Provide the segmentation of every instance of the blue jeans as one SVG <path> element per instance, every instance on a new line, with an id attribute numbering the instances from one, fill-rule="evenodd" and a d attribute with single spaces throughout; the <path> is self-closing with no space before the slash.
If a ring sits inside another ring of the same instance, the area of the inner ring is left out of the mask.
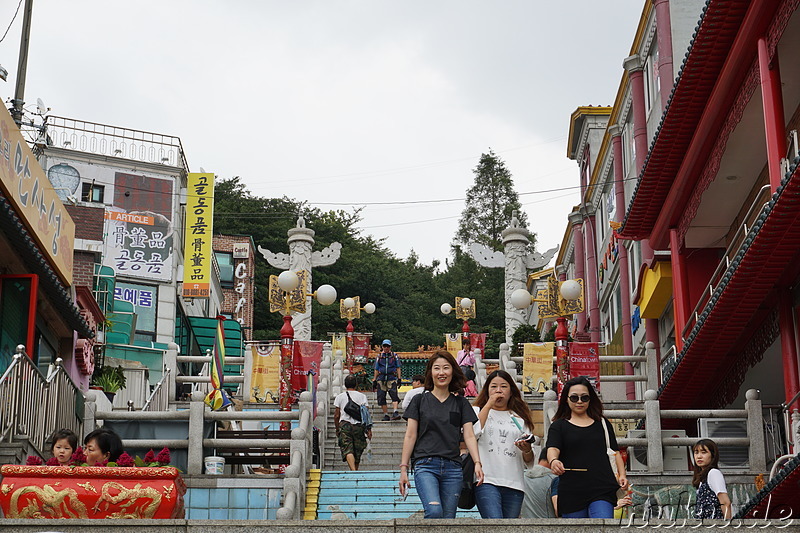
<path id="1" fill-rule="evenodd" d="M 524 492 L 511 488 L 484 483 L 474 488 L 477 506 L 482 518 L 519 518 L 524 497 Z"/>
<path id="2" fill-rule="evenodd" d="M 414 480 L 417 492 L 424 509 L 424 518 L 455 518 L 458 500 L 461 492 L 463 481 L 463 475 L 460 461 L 436 457 L 425 457 L 414 462 Z"/>
<path id="3" fill-rule="evenodd" d="M 575 512 L 565 513 L 561 514 L 563 518 L 613 518 L 614 514 L 613 506 L 610 502 L 603 500 L 596 500 L 591 502 L 588 507 Z"/>

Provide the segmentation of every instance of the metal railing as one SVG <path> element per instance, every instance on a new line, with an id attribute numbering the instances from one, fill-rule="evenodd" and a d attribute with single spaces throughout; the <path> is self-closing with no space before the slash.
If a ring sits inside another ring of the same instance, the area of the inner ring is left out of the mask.
<path id="1" fill-rule="evenodd" d="M 731 263 L 744 244 L 747 236 L 762 210 L 769 203 L 771 196 L 771 187 L 768 183 L 762 187 L 757 194 L 752 204 L 734 235 L 727 249 L 718 266 L 712 275 L 705 289 L 699 298 L 698 302 L 689 317 L 681 332 L 681 337 L 685 341 L 699 319 L 700 315 L 709 303 L 714 292 L 721 282 Z"/>
<path id="2" fill-rule="evenodd" d="M 67 374 L 62 365 L 62 360 L 58 358 L 48 376 L 44 375 L 27 355 L 23 345 L 18 345 L 12 362 L 0 380 L 0 405 L 4 406 L 0 412 L 0 442 L 12 442 L 15 437 L 25 437 L 39 453 L 45 453 L 47 440 L 58 429 L 69 429 L 81 436 L 82 424 L 79 414 L 83 407 L 83 396 L 78 388 Z"/>
<path id="3" fill-rule="evenodd" d="M 173 136 L 55 116 L 48 116 L 44 125 L 48 146 L 140 161 L 181 168 L 188 171 L 188 165 L 180 138 Z"/>
<path id="4" fill-rule="evenodd" d="M 171 369 L 165 366 L 162 377 L 155 386 L 142 407 L 142 411 L 165 411 L 169 409 L 169 405 L 170 399 L 168 382 L 171 377 Z"/>

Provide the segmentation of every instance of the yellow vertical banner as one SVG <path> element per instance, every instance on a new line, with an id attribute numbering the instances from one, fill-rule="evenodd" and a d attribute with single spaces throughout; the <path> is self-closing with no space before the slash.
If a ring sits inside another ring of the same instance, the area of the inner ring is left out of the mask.
<path id="1" fill-rule="evenodd" d="M 445 334 L 446 346 L 447 351 L 455 358 L 458 356 L 458 352 L 462 349 L 462 333 L 451 333 L 449 334 Z"/>
<path id="2" fill-rule="evenodd" d="M 538 392 L 542 393 L 552 388 L 553 364 L 553 356 L 555 343 L 551 342 L 545 343 L 525 343 L 523 354 L 523 391 L 531 393 Z"/>
<path id="3" fill-rule="evenodd" d="M 280 367 L 280 347 L 278 343 L 259 343 L 250 346 L 252 356 L 251 381 L 249 396 L 245 401 L 266 402 L 278 402 L 279 397 Z"/>
<path id="4" fill-rule="evenodd" d="M 184 233 L 185 237 L 183 287 L 183 298 L 206 298 L 210 297 L 211 267 L 213 259 L 212 241 L 213 219 L 214 173 L 189 173 L 187 181 L 187 197 Z"/>
<path id="5" fill-rule="evenodd" d="M 341 356 L 343 360 L 346 356 L 346 333 L 332 333 L 332 354 L 335 359 L 337 350 L 341 350 Z"/>

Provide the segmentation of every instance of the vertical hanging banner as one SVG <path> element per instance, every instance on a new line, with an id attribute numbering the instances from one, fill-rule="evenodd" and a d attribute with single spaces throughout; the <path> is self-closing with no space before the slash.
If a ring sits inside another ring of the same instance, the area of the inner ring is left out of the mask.
<path id="1" fill-rule="evenodd" d="M 295 340 L 293 344 L 294 349 L 292 375 L 292 391 L 295 396 L 307 389 L 307 375 L 309 371 L 313 371 L 317 375 L 319 375 L 323 347 L 323 343 L 318 341 L 301 341 Z"/>
<path id="2" fill-rule="evenodd" d="M 353 350 L 354 362 L 363 364 L 367 362 L 368 355 L 370 351 L 371 334 L 353 334 Z"/>
<path id="3" fill-rule="evenodd" d="M 183 291 L 183 298 L 206 298 L 210 297 L 211 266 L 213 258 L 212 243 L 213 219 L 214 173 L 189 173 L 187 183 L 187 195 L 185 233 Z"/>
<path id="4" fill-rule="evenodd" d="M 445 334 L 446 349 L 455 358 L 457 357 L 458 353 L 462 348 L 462 333 L 452 333 L 448 334 Z"/>
<path id="5" fill-rule="evenodd" d="M 346 335 L 343 333 L 331 333 L 332 340 L 331 341 L 332 355 L 335 360 L 336 356 L 337 350 L 341 350 L 341 357 L 343 361 L 346 356 Z"/>
<path id="6" fill-rule="evenodd" d="M 224 327 L 224 321 L 226 320 L 224 316 L 217 316 L 218 322 L 215 337 L 210 376 L 213 389 L 205 398 L 205 403 L 213 410 L 218 410 L 223 408 L 230 404 L 230 400 L 222 389 L 224 382 L 225 346 Z"/>
<path id="7" fill-rule="evenodd" d="M 251 382 L 248 401 L 278 403 L 280 383 L 280 345 L 276 342 L 254 344 L 250 346 L 252 357 Z"/>
<path id="8" fill-rule="evenodd" d="M 542 393 L 552 388 L 553 364 L 554 347 L 556 343 L 550 342 L 545 343 L 525 343 L 523 346 L 523 391 L 533 393 Z"/>
<path id="9" fill-rule="evenodd" d="M 487 335 L 486 333 L 470 333 L 469 336 L 471 349 L 474 350 L 479 349 L 481 354 L 481 358 L 485 358 L 485 347 Z"/>
<path id="10" fill-rule="evenodd" d="M 557 343 L 556 348 L 556 365 L 557 387 L 557 393 L 560 398 L 565 383 L 570 379 L 570 371 L 569 350 L 567 345 L 559 346 Z"/>
<path id="11" fill-rule="evenodd" d="M 573 342 L 569 344 L 569 369 L 570 377 L 586 376 L 592 384 L 597 392 L 600 390 L 600 368 L 598 347 L 598 343 L 585 343 Z"/>

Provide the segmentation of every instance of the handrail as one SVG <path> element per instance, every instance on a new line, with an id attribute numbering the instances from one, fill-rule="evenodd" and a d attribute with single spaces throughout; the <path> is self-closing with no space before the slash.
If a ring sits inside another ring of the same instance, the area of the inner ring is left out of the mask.
<path id="1" fill-rule="evenodd" d="M 162 377 L 151 392 L 142 408 L 142 411 L 165 411 L 168 409 L 170 400 L 168 382 L 171 373 L 171 369 L 165 366 Z"/>
<path id="2" fill-rule="evenodd" d="M 761 210 L 768 205 L 771 195 L 771 186 L 767 184 L 760 189 L 728 246 L 724 255 L 711 277 L 681 332 L 681 336 L 684 342 L 699 319 L 700 314 L 706 307 L 733 259 L 741 249 L 754 222 Z M 765 195 L 766 199 L 762 200 Z"/>
<path id="3" fill-rule="evenodd" d="M 54 431 L 63 428 L 72 430 L 78 434 L 82 434 L 82 425 L 76 409 L 83 395 L 63 368 L 61 358 L 56 359 L 53 370 L 46 377 L 26 354 L 24 345 L 18 345 L 12 363 L 0 379 L 0 404 L 3 408 L 0 412 L 0 442 L 11 442 L 15 436 L 25 436 L 37 452 L 43 453 L 46 449 L 46 443 Z"/>

